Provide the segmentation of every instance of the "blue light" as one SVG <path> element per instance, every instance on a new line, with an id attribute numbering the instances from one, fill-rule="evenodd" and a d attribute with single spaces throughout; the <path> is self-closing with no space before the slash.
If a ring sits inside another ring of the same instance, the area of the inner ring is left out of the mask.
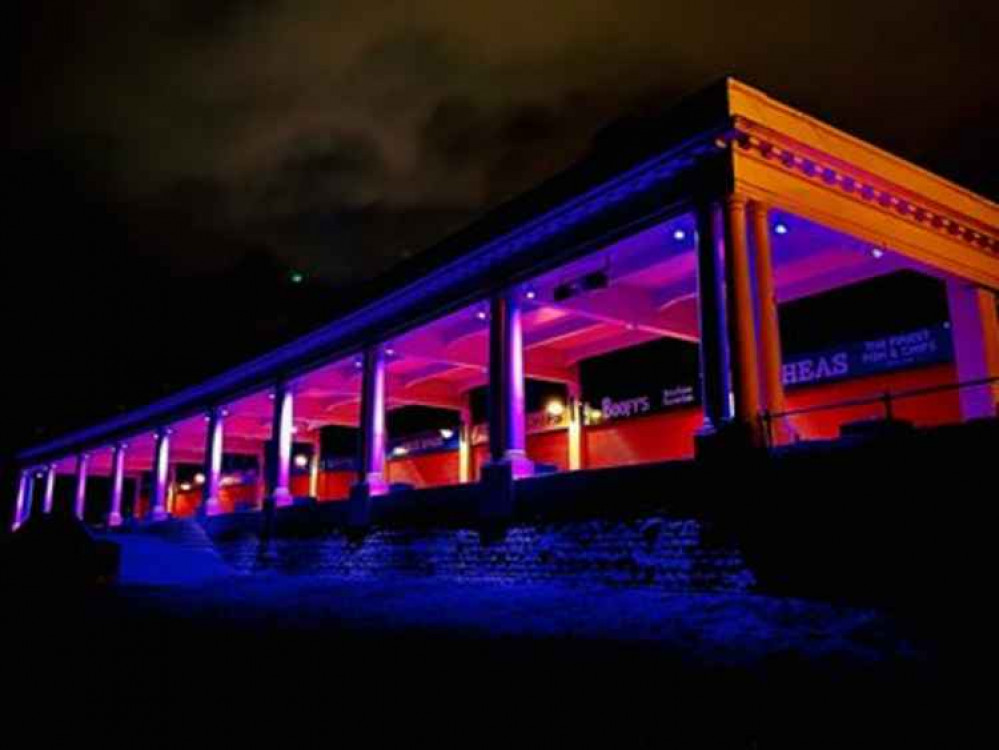
<path id="1" fill-rule="evenodd" d="M 778 235 L 782 236 L 787 234 L 789 230 L 786 224 L 782 223 L 777 223 L 774 227 L 774 232 Z"/>
<path id="2" fill-rule="evenodd" d="M 686 232 L 682 229 L 679 228 L 673 231 L 673 239 L 678 242 L 683 242 L 686 238 Z"/>

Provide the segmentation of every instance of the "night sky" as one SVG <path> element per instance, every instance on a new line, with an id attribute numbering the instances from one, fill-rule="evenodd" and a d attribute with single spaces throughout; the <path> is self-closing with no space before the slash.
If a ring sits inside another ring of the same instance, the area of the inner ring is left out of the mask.
<path id="1" fill-rule="evenodd" d="M 9 125 L 5 135 L 2 297 L 4 370 L 2 451 L 165 394 L 322 322 L 351 301 L 363 282 L 584 154 L 603 127 L 624 116 L 638 122 L 645 113 L 728 73 L 992 198 L 999 196 L 999 97 L 997 93 L 999 3 L 942 1 L 738 2 L 562 2 L 432 2 L 229 0 L 76 0 L 5 5 Z"/>

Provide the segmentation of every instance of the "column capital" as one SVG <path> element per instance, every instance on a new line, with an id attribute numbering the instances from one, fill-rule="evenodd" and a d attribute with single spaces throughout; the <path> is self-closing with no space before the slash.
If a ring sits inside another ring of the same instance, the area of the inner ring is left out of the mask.
<path id="1" fill-rule="evenodd" d="M 773 207 L 769 202 L 753 199 L 749 199 L 747 202 L 747 212 L 753 217 L 767 217 Z"/>
<path id="2" fill-rule="evenodd" d="M 728 210 L 745 211 L 752 202 L 744 194 L 737 192 L 733 192 L 725 195 L 722 201 Z"/>

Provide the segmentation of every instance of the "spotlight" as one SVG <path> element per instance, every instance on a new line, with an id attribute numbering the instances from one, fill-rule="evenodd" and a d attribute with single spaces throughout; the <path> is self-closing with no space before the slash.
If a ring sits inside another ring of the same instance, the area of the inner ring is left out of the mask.
<path id="1" fill-rule="evenodd" d="M 296 454 L 293 460 L 295 467 L 300 468 L 304 468 L 308 465 L 309 461 L 308 455 L 300 454 Z"/>
<path id="2" fill-rule="evenodd" d="M 355 368 L 360 369 L 364 368 L 363 367 L 363 359 L 359 357 L 357 358 L 356 358 L 354 362 Z"/>
<path id="3" fill-rule="evenodd" d="M 884 251 L 881 249 L 876 247 L 871 249 L 871 256 L 875 259 L 881 259 L 884 255 Z"/>
<path id="4" fill-rule="evenodd" d="M 674 230 L 672 235 L 674 240 L 677 242 L 683 242 L 686 238 L 686 232 L 682 229 L 678 228 Z"/>
<path id="5" fill-rule="evenodd" d="M 447 440 L 451 439 L 455 435 L 454 430 L 447 428 L 443 428 L 439 430 L 439 432 L 442 439 Z"/>
<path id="6" fill-rule="evenodd" d="M 294 271 L 289 274 L 290 281 L 294 284 L 300 284 L 304 282 L 305 278 L 304 274 L 298 271 Z"/>
<path id="7" fill-rule="evenodd" d="M 574 296 L 577 290 L 574 284 L 567 282 L 556 286 L 553 291 L 553 298 L 557 303 Z"/>
<path id="8" fill-rule="evenodd" d="M 774 232 L 778 235 L 782 236 L 787 234 L 789 230 L 786 224 L 782 223 L 777 223 L 774 227 Z"/>
<path id="9" fill-rule="evenodd" d="M 581 281 L 581 285 L 584 290 L 589 291 L 608 288 L 609 282 L 609 278 L 606 272 L 602 271 L 598 271 L 589 273 L 582 277 Z"/>
<path id="10" fill-rule="evenodd" d="M 187 482 L 181 482 L 178 487 L 181 492 L 188 492 L 192 489 L 192 485 Z"/>
<path id="11" fill-rule="evenodd" d="M 199 472 L 194 475 L 193 480 L 195 485 L 199 485 L 199 486 L 204 484 L 206 480 L 206 476 L 203 473 Z"/>
<path id="12" fill-rule="evenodd" d="M 527 300 L 532 301 L 536 299 L 538 295 L 536 290 L 532 288 L 525 289 L 524 295 Z"/>
<path id="13" fill-rule="evenodd" d="M 488 314 L 485 310 L 479 309 L 481 310 L 476 311 L 475 316 L 479 321 L 484 321 L 488 318 Z"/>
<path id="14" fill-rule="evenodd" d="M 565 405 L 560 399 L 550 399 L 547 403 L 545 408 L 548 415 L 555 418 L 562 416 L 565 410 Z"/>
<path id="15" fill-rule="evenodd" d="M 391 357 L 395 356 L 395 349 L 391 347 L 386 347 L 385 352 L 386 356 Z"/>
<path id="16" fill-rule="evenodd" d="M 393 448 L 392 453 L 395 456 L 403 456 L 408 454 L 408 450 L 404 445 L 399 445 Z"/>

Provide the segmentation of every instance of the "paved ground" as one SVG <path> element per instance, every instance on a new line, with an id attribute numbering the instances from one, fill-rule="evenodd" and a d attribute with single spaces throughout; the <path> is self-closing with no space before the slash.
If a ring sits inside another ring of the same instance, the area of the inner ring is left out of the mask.
<path id="1" fill-rule="evenodd" d="M 18 602 L 11 675 L 31 695 L 75 695 L 78 708 L 119 711 L 120 717 L 207 717 L 231 739 L 242 733 L 304 733 L 306 739 L 358 730 L 375 746 L 387 738 L 472 747 L 494 739 L 529 747 L 558 741 L 560 745 L 755 747 L 878 746 L 887 741 L 918 745 L 939 730 L 939 655 L 918 629 L 875 610 L 760 596 L 655 594 L 648 591 L 554 586 L 455 585 L 420 579 L 345 582 L 311 579 L 233 577 L 192 585 L 150 587 L 123 585 L 75 596 L 31 597 Z"/>

